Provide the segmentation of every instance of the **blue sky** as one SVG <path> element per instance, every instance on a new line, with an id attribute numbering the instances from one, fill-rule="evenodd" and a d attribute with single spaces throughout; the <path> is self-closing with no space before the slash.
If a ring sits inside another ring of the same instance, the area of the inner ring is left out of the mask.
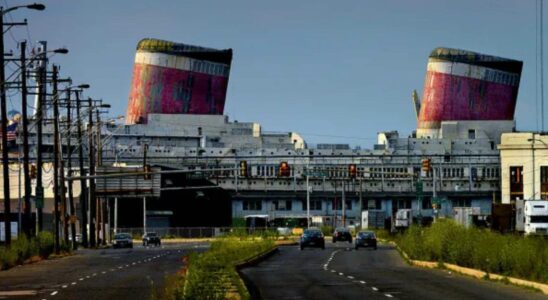
<path id="1" fill-rule="evenodd" d="M 77 83 L 89 83 L 92 87 L 86 94 L 112 104 L 111 115 L 125 115 L 136 45 L 141 38 L 150 37 L 217 48 L 233 48 L 234 56 L 225 111 L 232 120 L 260 122 L 266 131 L 297 131 L 311 143 L 333 142 L 372 147 L 378 131 L 397 130 L 405 137 L 417 126 L 411 99 L 412 90 L 416 88 L 421 96 L 429 52 L 439 46 L 459 48 L 525 61 L 515 118 L 519 130 L 536 130 L 536 37 L 535 0 L 415 1 L 234 1 L 108 1 L 104 0 L 88 1 L 54 0 L 41 2 L 47 5 L 46 11 L 39 12 L 20 9 L 10 15 L 14 20 L 29 19 L 29 30 L 18 28 L 5 35 L 6 49 L 17 51 L 15 41 L 30 38 L 31 43 L 47 39 L 50 49 L 66 45 L 71 54 L 53 57 L 51 62 L 60 64 L 62 76 L 69 76 Z M 2 0 L 8 6 L 30 2 Z M 17 107 L 21 103 L 15 95 L 10 102 Z"/>

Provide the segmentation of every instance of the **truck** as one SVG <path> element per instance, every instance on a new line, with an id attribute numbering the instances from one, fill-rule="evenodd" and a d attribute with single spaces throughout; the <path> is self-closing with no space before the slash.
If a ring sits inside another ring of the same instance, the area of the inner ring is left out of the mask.
<path id="1" fill-rule="evenodd" d="M 454 207 L 453 210 L 453 217 L 456 223 L 460 224 L 466 227 L 470 227 L 475 224 L 474 219 L 480 216 L 481 211 L 480 207 Z"/>
<path id="2" fill-rule="evenodd" d="M 526 235 L 548 235 L 548 200 L 516 200 L 516 230 L 525 234 Z"/>
<path id="3" fill-rule="evenodd" d="M 394 223 L 395 228 L 399 230 L 408 228 L 412 223 L 412 210 L 410 209 L 398 209 L 396 213 L 395 224 Z"/>
<path id="4" fill-rule="evenodd" d="M 382 210 L 364 210 L 366 211 L 362 211 L 361 228 L 363 229 L 367 229 L 384 228 L 385 226 L 385 212 Z"/>

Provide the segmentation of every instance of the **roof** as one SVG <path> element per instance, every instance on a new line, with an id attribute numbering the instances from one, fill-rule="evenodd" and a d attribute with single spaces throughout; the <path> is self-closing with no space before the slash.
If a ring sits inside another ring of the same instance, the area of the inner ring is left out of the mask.
<path id="1" fill-rule="evenodd" d="M 156 52 L 189 57 L 197 59 L 227 64 L 230 65 L 232 58 L 232 49 L 223 49 L 221 50 L 186 44 L 151 38 L 144 38 L 138 42 L 136 49 L 138 51 Z"/>
<path id="2" fill-rule="evenodd" d="M 453 62 L 459 62 L 474 65 L 482 66 L 503 71 L 521 74 L 523 62 L 521 61 L 483 54 L 466 50 L 457 49 L 441 47 L 437 47 L 429 54 L 429 59 L 434 59 Z"/>

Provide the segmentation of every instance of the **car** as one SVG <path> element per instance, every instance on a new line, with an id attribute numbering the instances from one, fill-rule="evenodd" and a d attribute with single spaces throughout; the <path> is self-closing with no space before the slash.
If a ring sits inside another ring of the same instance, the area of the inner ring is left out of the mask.
<path id="1" fill-rule="evenodd" d="M 82 241 L 82 235 L 78 233 L 76 234 L 75 235 L 75 239 L 76 243 L 80 244 Z M 72 234 L 69 234 L 68 239 L 69 237 L 69 241 L 72 241 Z"/>
<path id="2" fill-rule="evenodd" d="M 116 233 L 114 237 L 113 244 L 113 248 L 133 248 L 133 241 L 131 235 L 127 233 Z"/>
<path id="3" fill-rule="evenodd" d="M 377 239 L 375 233 L 371 231 L 361 231 L 356 235 L 355 242 L 355 248 L 357 251 L 359 247 L 371 247 L 375 250 L 377 250 Z"/>
<path id="4" fill-rule="evenodd" d="M 300 250 L 302 250 L 306 247 L 318 247 L 322 249 L 325 249 L 325 240 L 324 235 L 322 231 L 318 229 L 305 229 L 302 235 L 301 236 L 299 246 L 300 244 Z"/>
<path id="5" fill-rule="evenodd" d="M 149 233 L 145 233 L 142 238 L 143 246 L 151 245 L 152 244 L 156 246 L 160 246 L 161 244 L 161 239 L 159 235 L 155 232 L 147 232 Z"/>
<path id="6" fill-rule="evenodd" d="M 338 241 L 347 241 L 350 243 L 352 243 L 352 235 L 349 229 L 342 227 L 338 227 L 334 232 L 332 238 L 332 242 L 335 243 Z"/>

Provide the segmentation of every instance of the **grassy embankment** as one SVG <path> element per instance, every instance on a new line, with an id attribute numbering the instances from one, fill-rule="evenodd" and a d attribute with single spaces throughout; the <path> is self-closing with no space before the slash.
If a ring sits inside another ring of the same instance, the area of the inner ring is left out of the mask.
<path id="1" fill-rule="evenodd" d="M 268 251 L 275 247 L 274 236 L 267 235 L 263 236 L 247 236 L 242 233 L 221 238 L 212 242 L 209 250 L 203 253 L 193 253 L 188 256 L 183 257 L 184 266 L 177 275 L 168 277 L 165 289 L 161 295 L 156 295 L 152 298 L 165 299 L 249 299 L 250 296 L 236 269 L 237 265 Z"/>
<path id="2" fill-rule="evenodd" d="M 526 237 L 515 235 L 504 235 L 484 229 L 466 228 L 451 221 L 440 220 L 429 227 L 423 227 L 413 226 L 402 235 L 396 236 L 394 240 L 398 245 L 411 259 L 454 264 L 464 267 L 479 269 L 488 273 L 492 273 L 544 283 L 548 283 L 548 239 L 541 237 L 530 236 Z"/>
<path id="3" fill-rule="evenodd" d="M 36 261 L 47 258 L 54 252 L 54 238 L 51 232 L 40 232 L 37 236 L 29 239 L 24 235 L 20 235 L 17 240 L 13 240 L 9 248 L 4 247 L 0 247 L 0 269 L 3 270 L 8 269 L 14 266 L 25 263 L 27 261 Z M 70 248 L 63 245 L 62 250 L 64 252 L 69 252 Z"/>

